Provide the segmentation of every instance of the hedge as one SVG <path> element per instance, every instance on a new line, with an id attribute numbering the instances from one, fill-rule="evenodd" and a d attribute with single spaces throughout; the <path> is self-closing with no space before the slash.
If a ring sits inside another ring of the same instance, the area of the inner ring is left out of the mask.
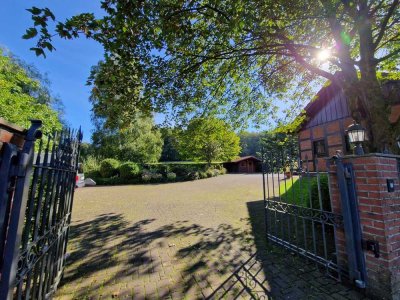
<path id="1" fill-rule="evenodd" d="M 119 167 L 119 174 L 121 178 L 127 179 L 131 179 L 138 178 L 140 174 L 140 168 L 138 164 L 131 162 L 124 162 L 126 163 L 122 163 Z"/>
<path id="2" fill-rule="evenodd" d="M 195 180 L 217 176 L 221 174 L 225 174 L 226 170 L 221 163 L 212 163 L 210 167 L 206 162 L 173 162 L 161 163 L 145 164 L 142 166 L 132 162 L 120 162 L 114 159 L 106 159 L 100 162 L 100 170 L 94 170 L 84 176 L 94 179 L 98 185 L 113 185 L 126 184 L 149 183 L 157 183 Z"/>

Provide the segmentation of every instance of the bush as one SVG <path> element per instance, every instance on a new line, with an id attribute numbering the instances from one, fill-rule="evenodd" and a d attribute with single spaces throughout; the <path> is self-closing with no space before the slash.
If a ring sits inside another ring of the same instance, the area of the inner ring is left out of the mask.
<path id="1" fill-rule="evenodd" d="M 118 171 L 119 161 L 115 159 L 109 158 L 108 159 L 104 159 L 100 164 L 100 173 L 103 178 L 109 178 L 118 175 Z"/>
<path id="2" fill-rule="evenodd" d="M 119 177 L 114 177 L 110 178 L 96 178 L 96 185 L 103 186 L 103 185 L 107 186 L 118 185 L 135 184 L 140 183 L 140 179 L 137 178 L 133 179 L 126 179 Z"/>
<path id="3" fill-rule="evenodd" d="M 328 176 L 325 174 L 319 176 L 320 186 L 321 195 L 322 209 L 327 210 L 331 210 L 329 189 Z M 312 200 L 313 208 L 320 208 L 319 198 L 318 187 L 318 182 L 317 177 L 313 177 L 311 181 L 311 196 Z"/>
<path id="4" fill-rule="evenodd" d="M 168 172 L 166 178 L 167 176 L 167 180 L 170 181 L 175 181 L 177 176 L 176 175 L 174 172 Z"/>
<path id="5" fill-rule="evenodd" d="M 83 160 L 83 169 L 84 173 L 90 173 L 95 172 L 100 170 L 100 163 L 98 158 L 94 156 L 89 155 L 86 159 Z"/>
<path id="6" fill-rule="evenodd" d="M 223 167 L 220 169 L 220 174 L 223 175 L 227 173 L 227 169 Z"/>
<path id="7" fill-rule="evenodd" d="M 164 176 L 160 173 L 152 173 L 151 180 L 152 178 L 152 182 L 158 182 L 162 181 L 163 177 Z"/>
<path id="8" fill-rule="evenodd" d="M 99 178 L 101 178 L 101 175 L 99 171 L 97 170 L 95 171 L 87 172 L 83 175 L 85 175 L 85 178 L 89 178 L 96 179 L 95 181 Z"/>
<path id="9" fill-rule="evenodd" d="M 199 179 L 203 179 L 208 178 L 207 172 L 203 171 L 199 171 L 201 172 L 198 172 L 199 175 Z"/>
<path id="10" fill-rule="evenodd" d="M 180 177 L 186 178 L 190 173 L 196 171 L 192 166 L 188 165 L 175 165 L 177 166 L 172 166 L 171 169 L 172 172 L 176 173 L 177 176 Z"/>
<path id="11" fill-rule="evenodd" d="M 147 169 L 143 170 L 141 177 L 142 179 L 142 181 L 146 183 L 151 181 L 152 177 L 152 173 L 148 170 Z"/>
<path id="12" fill-rule="evenodd" d="M 209 169 L 206 170 L 206 174 L 207 178 L 213 177 L 214 175 L 214 169 L 209 168 Z"/>
<path id="13" fill-rule="evenodd" d="M 125 162 L 119 166 L 119 173 L 121 178 L 128 179 L 133 179 L 138 177 L 140 173 L 140 169 L 138 164 L 131 162 Z"/>
<path id="14" fill-rule="evenodd" d="M 188 175 L 186 179 L 191 180 L 196 180 L 200 179 L 200 173 L 198 172 L 191 172 L 189 173 L 188 174 Z"/>

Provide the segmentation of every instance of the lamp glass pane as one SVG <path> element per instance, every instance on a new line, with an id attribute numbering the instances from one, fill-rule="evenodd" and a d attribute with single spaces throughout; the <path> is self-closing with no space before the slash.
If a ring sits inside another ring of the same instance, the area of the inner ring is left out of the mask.
<path id="1" fill-rule="evenodd" d="M 353 143 L 364 142 L 365 140 L 365 130 L 350 130 L 352 131 L 348 131 L 349 139 L 350 142 Z"/>
<path id="2" fill-rule="evenodd" d="M 356 140 L 357 138 L 356 142 L 363 142 L 364 140 L 364 130 L 357 130 L 356 133 Z"/>

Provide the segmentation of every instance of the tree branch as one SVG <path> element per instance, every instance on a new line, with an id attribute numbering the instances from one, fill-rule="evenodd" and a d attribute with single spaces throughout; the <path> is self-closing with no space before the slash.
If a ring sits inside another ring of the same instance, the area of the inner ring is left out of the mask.
<path id="1" fill-rule="evenodd" d="M 399 0 L 394 0 L 391 5 L 380 27 L 380 31 L 377 38 L 374 43 L 374 48 L 376 49 L 379 44 L 384 36 L 384 33 L 385 35 L 387 25 L 391 17 L 395 11 L 399 3 Z"/>
<path id="2" fill-rule="evenodd" d="M 377 62 L 378 63 L 379 63 L 395 56 L 396 56 L 400 55 L 400 48 L 399 48 L 385 56 L 382 57 L 376 60 Z"/>
<path id="3" fill-rule="evenodd" d="M 337 82 L 337 80 L 334 75 L 317 67 L 316 67 L 305 61 L 303 57 L 297 53 L 295 49 L 289 45 L 288 44 L 288 48 L 291 53 L 296 61 L 305 68 L 312 72 L 328 79 L 332 81 L 333 82 Z"/>

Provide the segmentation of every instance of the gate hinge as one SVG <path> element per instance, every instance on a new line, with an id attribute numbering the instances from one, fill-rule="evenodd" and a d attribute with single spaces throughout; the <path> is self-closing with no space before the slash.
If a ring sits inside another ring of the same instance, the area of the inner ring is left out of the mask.
<path id="1" fill-rule="evenodd" d="M 379 258 L 380 256 L 379 242 L 378 241 L 368 240 L 362 240 L 362 247 L 364 250 L 371 251 L 373 252 L 376 258 Z"/>

